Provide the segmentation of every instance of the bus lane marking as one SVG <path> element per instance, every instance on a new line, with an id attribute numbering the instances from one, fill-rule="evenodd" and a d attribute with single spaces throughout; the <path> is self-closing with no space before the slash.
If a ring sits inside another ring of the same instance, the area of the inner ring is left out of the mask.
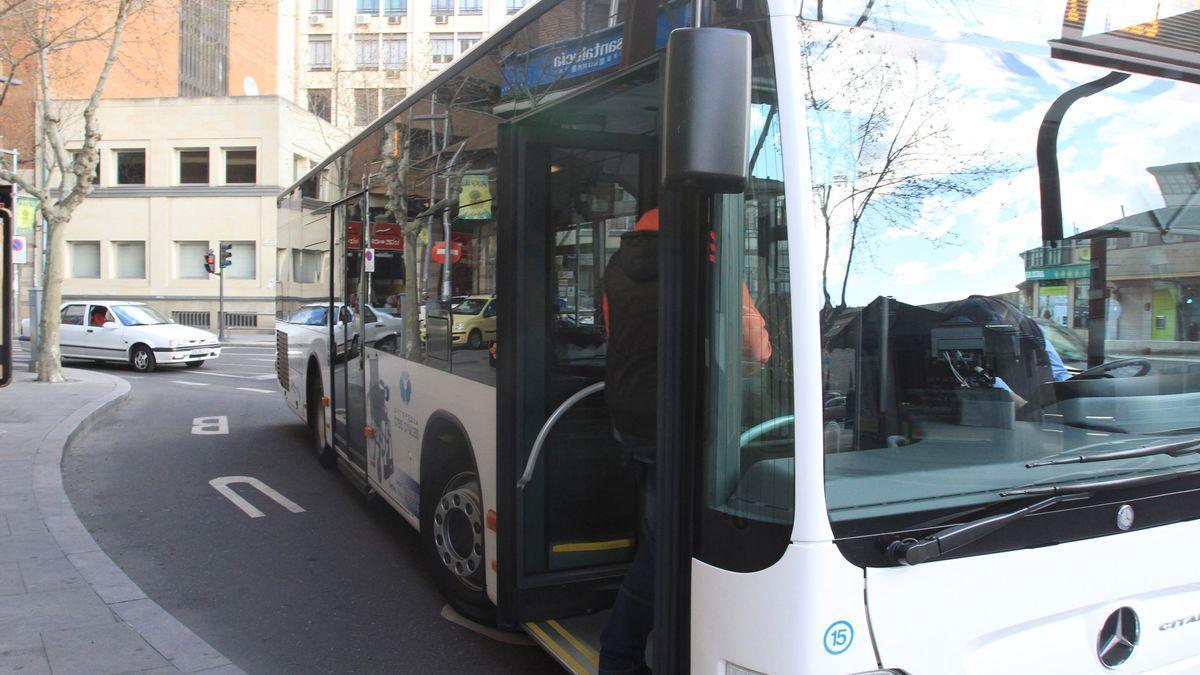
<path id="1" fill-rule="evenodd" d="M 183 381 L 179 381 L 171 381 L 172 383 L 190 386 L 210 386 L 206 383 L 192 382 Z"/>
<path id="2" fill-rule="evenodd" d="M 233 491 L 230 485 L 235 484 L 244 484 L 249 485 L 292 513 L 300 513 L 306 510 L 256 478 L 245 476 L 226 476 L 215 478 L 209 481 L 210 485 L 251 518 L 258 518 L 265 517 L 265 514 L 245 499 Z"/>
<path id="3" fill-rule="evenodd" d="M 199 417 L 193 419 L 191 433 L 195 435 L 223 435 L 229 433 L 228 421 L 227 416 L 212 416 L 210 417 Z"/>
<path id="4" fill-rule="evenodd" d="M 275 392 L 271 390 L 260 389 L 248 387 L 236 387 L 237 390 L 251 392 L 269 394 L 274 394 Z"/>

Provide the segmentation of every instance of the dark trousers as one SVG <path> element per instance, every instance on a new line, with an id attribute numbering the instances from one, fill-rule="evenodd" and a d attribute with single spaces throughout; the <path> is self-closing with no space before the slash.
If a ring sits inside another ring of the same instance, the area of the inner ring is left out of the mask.
<path id="1" fill-rule="evenodd" d="M 637 438 L 622 433 L 621 443 L 633 468 L 642 504 L 641 534 L 634 560 L 624 579 L 608 622 L 601 636 L 601 648 L 599 658 L 599 673 L 604 674 L 629 674 L 650 672 L 644 660 L 648 637 L 653 627 L 654 611 L 655 541 L 655 442 L 651 439 Z"/>

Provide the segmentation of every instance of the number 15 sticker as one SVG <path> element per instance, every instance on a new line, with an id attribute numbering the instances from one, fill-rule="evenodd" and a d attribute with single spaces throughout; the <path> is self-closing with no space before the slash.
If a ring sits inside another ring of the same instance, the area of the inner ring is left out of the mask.
<path id="1" fill-rule="evenodd" d="M 837 655 L 843 653 L 851 646 L 854 636 L 854 631 L 852 626 L 846 621 L 837 621 L 830 625 L 825 632 L 824 639 L 824 647 L 827 652 L 832 655 Z"/>

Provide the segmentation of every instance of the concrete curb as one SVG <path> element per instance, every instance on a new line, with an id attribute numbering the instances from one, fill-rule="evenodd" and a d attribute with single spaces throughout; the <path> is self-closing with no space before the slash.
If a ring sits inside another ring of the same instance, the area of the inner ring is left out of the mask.
<path id="1" fill-rule="evenodd" d="M 113 390 L 102 399 L 85 406 L 62 420 L 49 432 L 36 449 L 34 463 L 34 494 L 46 526 L 73 567 L 110 609 L 176 668 L 184 673 L 205 672 L 242 673 L 230 661 L 149 598 L 100 548 L 78 518 L 63 486 L 61 465 L 65 449 L 103 414 L 130 397 L 131 387 L 127 380 L 98 372 L 63 369 L 69 376 L 113 381 Z"/>

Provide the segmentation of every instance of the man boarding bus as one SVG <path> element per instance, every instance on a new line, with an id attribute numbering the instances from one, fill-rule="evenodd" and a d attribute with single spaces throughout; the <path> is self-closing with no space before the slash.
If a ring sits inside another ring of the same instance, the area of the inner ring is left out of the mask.
<path id="1" fill-rule="evenodd" d="M 786 673 L 1019 673 L 1186 672 L 1200 669 L 1197 574 L 1186 561 L 1200 554 L 1200 381 L 1194 296 L 1200 289 L 1200 123 L 1199 12 L 1184 3 L 974 2 L 967 8 L 937 0 L 767 0 L 690 2 L 539 0 L 386 113 L 279 197 L 278 374 L 287 402 L 311 428 L 317 454 L 417 526 L 436 583 L 458 614 L 528 632 L 571 672 L 596 672 L 600 634 L 638 545 L 641 512 L 633 474 L 613 436 L 605 373 L 613 353 L 602 314 L 603 271 L 640 214 L 659 207 L 656 348 L 654 631 L 649 655 L 655 672 Z M 455 313 L 454 296 L 495 297 L 495 345 L 453 343 L 471 319 Z M 400 296 L 402 335 L 380 338 L 363 312 L 341 317 L 335 306 L 380 307 Z M 1087 347 L 1064 377 L 1049 365 L 1046 337 L 1063 330 Z M 742 316 L 752 307 L 761 315 L 770 355 L 748 366 Z M 953 309 L 975 295 L 1016 310 L 985 315 Z M 1028 320 L 1049 312 L 1054 331 Z M 312 323 L 312 303 L 328 308 Z"/>

